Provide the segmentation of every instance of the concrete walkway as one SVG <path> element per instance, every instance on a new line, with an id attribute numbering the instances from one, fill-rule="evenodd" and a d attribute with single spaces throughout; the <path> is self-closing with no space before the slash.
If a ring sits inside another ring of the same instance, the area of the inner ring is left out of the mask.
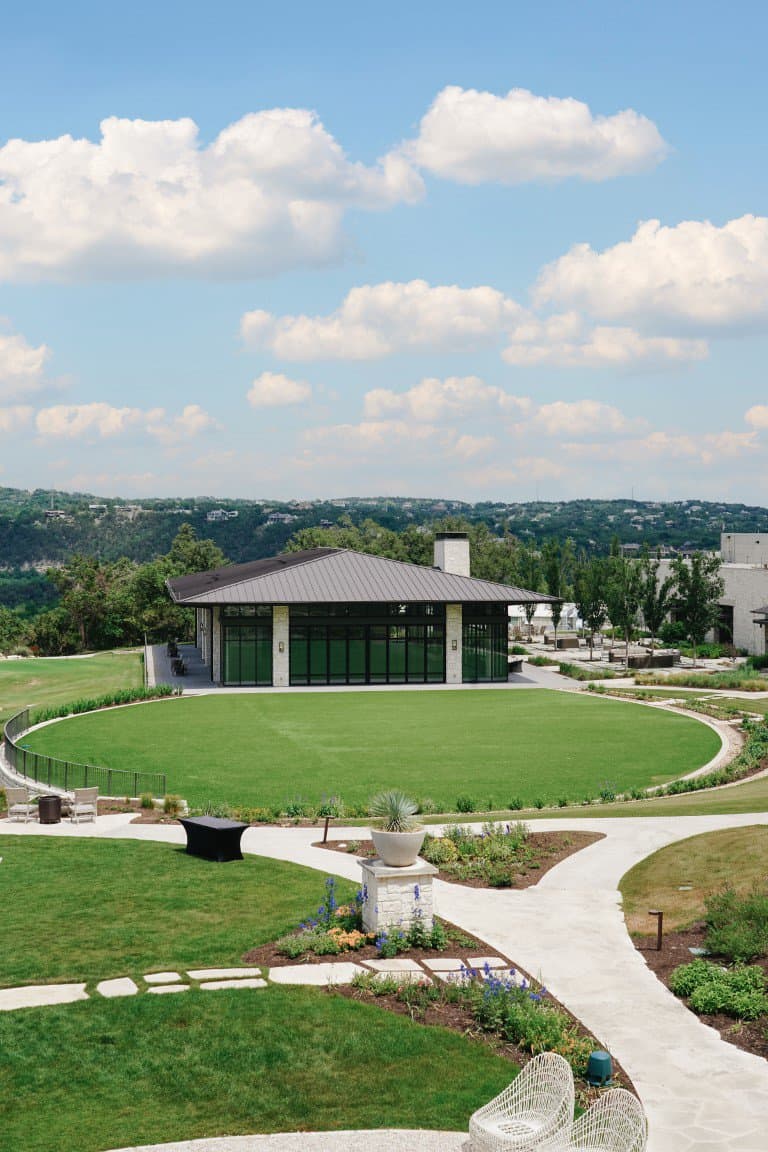
<path id="1" fill-rule="evenodd" d="M 639 860 L 667 844 L 701 832 L 768 823 L 768 814 L 722 816 L 536 820 L 537 830 L 596 830 L 606 836 L 549 871 L 536 886 L 520 891 L 485 891 L 436 882 L 435 903 L 440 915 L 481 938 L 493 950 L 507 956 L 541 980 L 615 1055 L 632 1079 L 646 1109 L 650 1128 L 649 1152 L 765 1152 L 768 1141 L 768 1063 L 727 1044 L 676 1000 L 650 971 L 626 935 L 617 887 L 622 875 Z M 311 847 L 318 829 L 250 828 L 243 836 L 244 852 L 293 862 L 356 880 L 361 875 L 355 857 Z M 87 826 L 2 824 L 1 831 L 14 834 L 81 835 L 184 842 L 184 831 L 176 826 L 130 824 L 131 815 L 116 815 Z M 242 1147 L 269 1148 L 253 1139 L 251 1146 L 214 1141 L 169 1146 L 199 1152 L 228 1152 Z M 322 1134 L 321 1143 L 273 1144 L 274 1149 L 347 1148 Z M 334 828 L 334 839 L 360 839 L 364 832 L 360 828 Z M 365 1142 L 363 1148 L 431 1147 L 424 1143 L 381 1145 Z M 439 1147 L 461 1147 L 447 1142 Z"/>

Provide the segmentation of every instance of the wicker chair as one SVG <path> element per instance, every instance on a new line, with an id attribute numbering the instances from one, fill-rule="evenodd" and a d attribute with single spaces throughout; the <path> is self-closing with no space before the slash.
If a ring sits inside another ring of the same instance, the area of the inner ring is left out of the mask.
<path id="1" fill-rule="evenodd" d="M 574 1122 L 566 1133 L 546 1140 L 538 1146 L 542 1152 L 624 1152 L 645 1152 L 647 1145 L 647 1121 L 642 1107 L 638 1099 L 627 1090 L 616 1088 L 608 1091 L 597 1100 L 593 1106 Z"/>
<path id="2" fill-rule="evenodd" d="M 23 787 L 16 787 L 8 786 L 5 791 L 8 808 L 8 820 L 19 820 L 23 819 L 25 823 L 38 817 L 38 807 L 36 802 L 31 801 L 27 789 Z"/>
<path id="3" fill-rule="evenodd" d="M 98 788 L 74 788 L 74 798 L 69 808 L 71 823 L 78 823 L 83 819 L 95 820 L 97 813 Z"/>
<path id="4" fill-rule="evenodd" d="M 505 1091 L 473 1114 L 469 1126 L 471 1152 L 510 1152 L 520 1150 L 538 1149 L 544 1139 L 562 1134 L 568 1130 L 573 1120 L 575 1094 L 572 1071 L 567 1061 L 557 1054 L 547 1052 L 534 1057 Z"/>

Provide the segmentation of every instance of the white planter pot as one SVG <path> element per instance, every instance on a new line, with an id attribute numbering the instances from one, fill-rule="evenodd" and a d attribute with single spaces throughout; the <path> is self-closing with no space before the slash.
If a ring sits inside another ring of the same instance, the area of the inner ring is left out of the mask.
<path id="1" fill-rule="evenodd" d="M 377 829 L 370 829 L 375 850 L 384 864 L 393 867 L 405 867 L 413 864 L 416 860 L 421 849 L 426 833 L 426 828 L 420 828 L 410 832 L 394 832 Z"/>

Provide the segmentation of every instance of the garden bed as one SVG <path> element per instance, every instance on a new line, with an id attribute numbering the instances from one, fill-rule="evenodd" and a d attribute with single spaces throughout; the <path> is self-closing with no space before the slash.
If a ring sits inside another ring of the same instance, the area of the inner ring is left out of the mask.
<path id="1" fill-rule="evenodd" d="M 563 860 L 593 843 L 604 838 L 604 833 L 570 832 L 529 832 L 525 839 L 525 855 L 515 859 L 508 869 L 509 883 L 492 885 L 520 889 L 535 885 L 552 868 Z M 376 857 L 371 839 L 358 841 L 329 841 L 312 846 L 367 858 Z M 456 863 L 435 864 L 439 868 L 438 879 L 470 887 L 483 888 L 489 887 L 487 880 L 479 876 L 462 876 L 456 872 Z"/>
<path id="2" fill-rule="evenodd" d="M 656 935 L 634 937 L 634 944 L 652 971 L 670 989 L 670 976 L 680 965 L 690 963 L 697 954 L 691 953 L 690 948 L 705 949 L 706 926 L 702 920 L 686 930 L 664 932 L 662 952 L 656 951 Z M 723 1014 L 696 1014 L 700 1020 L 716 1030 L 724 1040 L 749 1053 L 768 1059 L 768 1017 L 764 1016 L 756 1020 L 738 1020 Z M 768 957 L 751 962 L 763 968 L 768 977 Z M 714 955 L 707 955 L 707 959 L 725 964 L 727 962 Z"/>

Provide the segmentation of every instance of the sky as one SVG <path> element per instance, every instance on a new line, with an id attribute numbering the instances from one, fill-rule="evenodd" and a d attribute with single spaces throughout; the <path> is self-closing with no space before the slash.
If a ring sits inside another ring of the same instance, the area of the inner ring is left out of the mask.
<path id="1" fill-rule="evenodd" d="M 705 499 L 768 505 L 768 150 L 766 140 L 768 10 L 761 2 L 518 2 L 261 3 L 37 3 L 6 11 L 0 31 L 0 486 L 86 491 L 105 496 L 208 496 L 279 499 L 383 495 L 509 501 L 585 498 Z"/>

